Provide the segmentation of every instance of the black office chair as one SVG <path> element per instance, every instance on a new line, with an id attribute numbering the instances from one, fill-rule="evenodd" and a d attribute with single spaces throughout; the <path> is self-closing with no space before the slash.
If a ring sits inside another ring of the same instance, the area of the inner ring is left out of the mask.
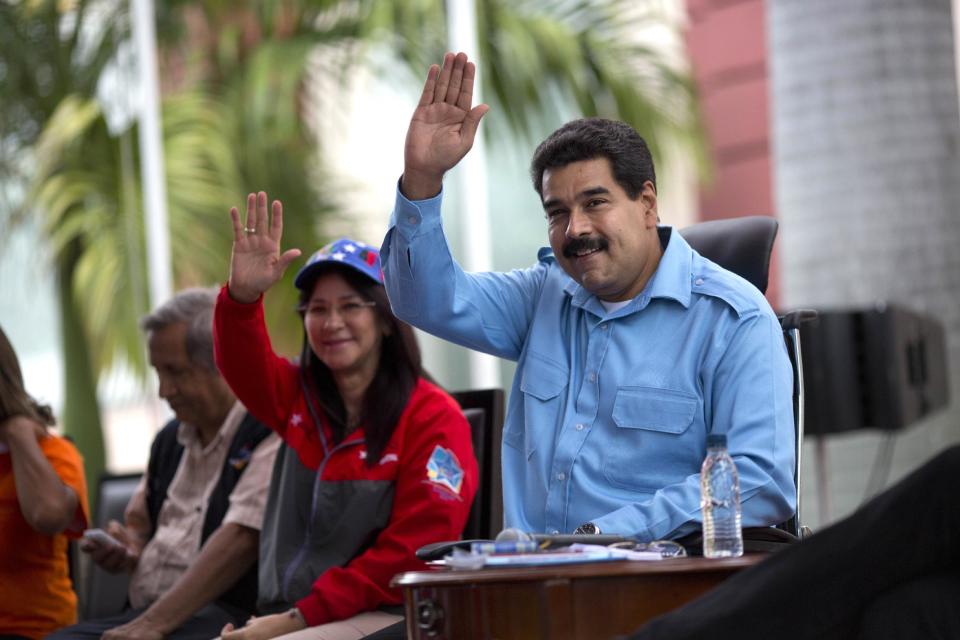
<path id="1" fill-rule="evenodd" d="M 78 557 L 79 571 L 79 585 L 83 585 L 78 591 L 80 620 L 98 619 L 121 613 L 126 606 L 130 576 L 125 573 L 113 574 L 97 566 L 87 554 L 79 553 Z M 124 521 L 125 510 L 140 480 L 141 474 L 103 474 L 99 480 L 96 505 L 96 514 L 93 520 L 96 527 L 105 528 L 110 520 Z"/>
<path id="2" fill-rule="evenodd" d="M 692 225 L 679 231 L 690 246 L 700 254 L 724 268 L 739 275 L 757 287 L 762 293 L 766 293 L 771 253 L 778 229 L 778 223 L 774 218 L 763 216 L 748 216 L 743 217 L 708 221 Z"/>
<path id="3" fill-rule="evenodd" d="M 500 446 L 505 410 L 505 396 L 502 389 L 481 389 L 450 393 L 460 405 L 471 426 L 472 442 L 478 464 L 479 478 L 477 492 L 463 534 L 463 539 L 493 539 L 503 527 L 502 481 L 500 471 Z"/>
<path id="4" fill-rule="evenodd" d="M 477 490 L 462 536 L 463 540 L 478 539 L 494 539 L 502 528 L 503 522 L 502 483 L 500 472 L 500 447 L 505 411 L 505 395 L 502 389 L 483 389 L 452 392 L 451 396 L 457 401 L 470 425 L 474 453 L 478 463 L 479 478 Z M 407 638 L 406 621 L 400 621 L 364 638 L 368 640 L 402 640 Z"/>
<path id="5" fill-rule="evenodd" d="M 741 217 L 703 222 L 681 229 L 680 233 L 692 248 L 706 258 L 746 279 L 765 294 L 767 288 L 770 257 L 778 229 L 778 223 L 774 218 L 762 216 Z M 797 538 L 803 537 L 809 530 L 801 525 L 800 492 L 802 446 L 804 434 L 803 393 L 803 372 L 799 328 L 800 324 L 816 317 L 816 312 L 811 310 L 798 310 L 779 317 L 793 372 L 793 401 L 796 455 L 793 473 L 796 491 L 796 513 L 788 520 L 777 527 Z"/>

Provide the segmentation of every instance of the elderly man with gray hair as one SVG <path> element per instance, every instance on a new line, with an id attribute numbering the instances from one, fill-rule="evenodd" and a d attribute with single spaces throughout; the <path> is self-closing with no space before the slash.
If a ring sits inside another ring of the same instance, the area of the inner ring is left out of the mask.
<path id="1" fill-rule="evenodd" d="M 147 469 L 125 512 L 125 525 L 112 521 L 106 530 L 116 541 L 85 540 L 82 546 L 103 569 L 130 572 L 129 609 L 119 616 L 86 622 L 61 630 L 50 638 L 215 638 L 226 623 L 242 626 L 254 611 L 257 585 L 256 566 L 261 525 L 273 461 L 279 445 L 278 437 L 247 413 L 218 372 L 213 359 L 212 315 L 217 293 L 215 289 L 185 289 L 143 319 L 141 325 L 147 337 L 150 363 L 159 377 L 159 393 L 176 415 L 158 434 L 153 442 Z"/>

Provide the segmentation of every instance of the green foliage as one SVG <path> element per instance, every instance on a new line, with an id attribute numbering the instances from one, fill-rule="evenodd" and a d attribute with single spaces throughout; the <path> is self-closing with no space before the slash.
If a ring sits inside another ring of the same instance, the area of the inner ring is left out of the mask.
<path id="1" fill-rule="evenodd" d="M 163 88 L 163 139 L 175 286 L 208 285 L 226 280 L 231 240 L 228 209 L 243 204 L 248 190 L 263 190 L 285 202 L 285 244 L 310 253 L 324 242 L 318 224 L 335 208 L 319 157 L 323 146 L 305 124 L 304 98 L 310 57 L 319 50 L 340 52 L 335 63 L 320 65 L 324 73 L 347 81 L 354 65 L 370 63 L 367 46 L 392 52 L 405 68 L 399 75 L 395 63 L 384 69 L 385 77 L 422 78 L 429 63 L 439 61 L 446 47 L 446 12 L 444 0 L 204 0 L 156 2 Z M 64 419 L 68 429 L 92 430 L 89 447 L 100 448 L 94 381 L 109 367 L 121 360 L 143 376 L 147 369 L 137 319 L 148 310 L 145 245 L 136 126 L 110 129 L 95 96 L 98 81 L 130 34 L 125 0 L 0 2 L 0 185 L 16 180 L 30 185 L 27 203 L 7 203 L 6 215 L 41 215 L 55 256 L 63 314 L 67 401 Z M 637 40 L 636 31 L 661 19 L 628 0 L 477 0 L 484 97 L 504 118 L 505 128 L 483 127 L 492 145 L 521 136 L 535 140 L 566 117 L 571 105 L 584 114 L 623 118 L 641 130 L 657 155 L 664 139 L 679 140 L 700 155 L 700 132 L 690 80 Z M 299 352 L 302 332 L 296 313 L 292 271 L 270 292 L 266 308 L 276 348 L 287 354 Z"/>

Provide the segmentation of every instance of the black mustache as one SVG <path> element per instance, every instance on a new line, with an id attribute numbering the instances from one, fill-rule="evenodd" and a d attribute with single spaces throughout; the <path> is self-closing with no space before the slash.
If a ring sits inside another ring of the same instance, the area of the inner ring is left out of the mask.
<path id="1" fill-rule="evenodd" d="M 575 238 L 567 243 L 563 248 L 563 253 L 564 257 L 571 258 L 575 257 L 579 253 L 596 250 L 603 250 L 607 249 L 608 245 L 607 241 L 602 238 Z"/>

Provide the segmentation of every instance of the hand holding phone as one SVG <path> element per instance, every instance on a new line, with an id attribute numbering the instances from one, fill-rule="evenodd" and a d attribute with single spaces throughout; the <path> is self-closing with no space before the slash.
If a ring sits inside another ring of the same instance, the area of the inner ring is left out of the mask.
<path id="1" fill-rule="evenodd" d="M 115 533 L 112 535 L 101 529 L 89 529 L 84 531 L 83 537 L 80 547 L 82 551 L 89 553 L 96 564 L 107 571 L 114 573 L 132 570 L 136 563 L 136 556 L 126 542 L 126 532 L 122 525 L 111 522 L 110 529 Z"/>
<path id="2" fill-rule="evenodd" d="M 107 547 L 116 546 L 124 546 L 121 542 L 103 530 L 98 528 L 86 529 L 83 533 L 83 538 L 96 543 L 101 546 Z"/>

